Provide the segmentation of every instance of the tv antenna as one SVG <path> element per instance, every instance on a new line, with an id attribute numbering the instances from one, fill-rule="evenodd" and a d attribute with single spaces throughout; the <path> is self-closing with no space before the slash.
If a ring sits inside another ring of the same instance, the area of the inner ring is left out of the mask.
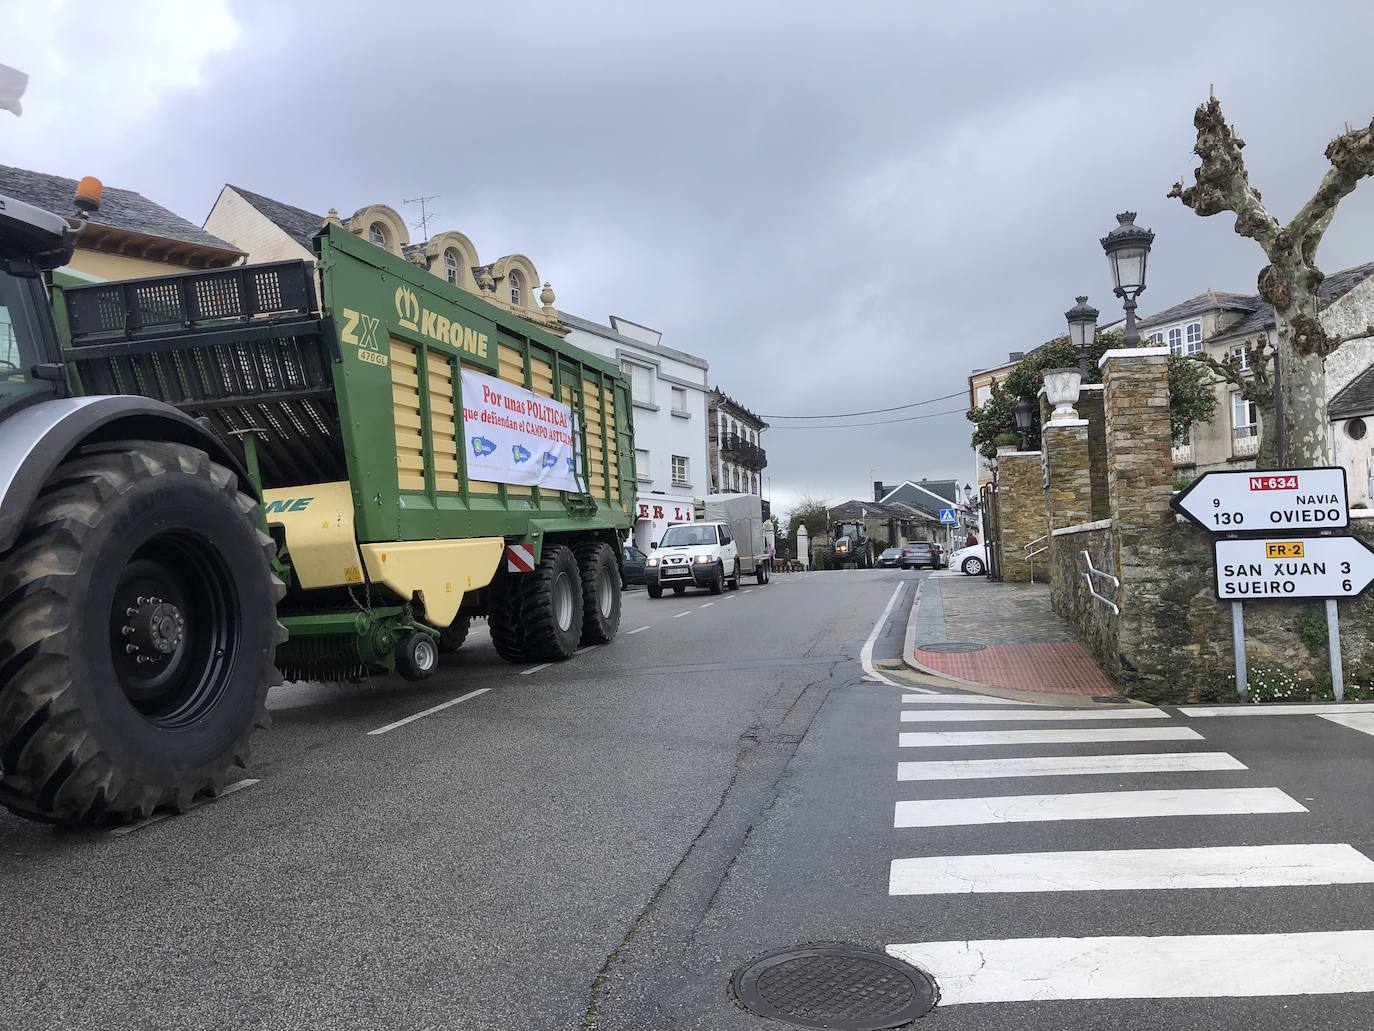
<path id="1" fill-rule="evenodd" d="M 428 211 L 427 203 L 438 198 L 442 195 L 425 195 L 416 198 L 403 200 L 404 204 L 419 204 L 421 209 L 421 218 L 411 227 L 423 233 L 424 243 L 428 243 L 428 223 L 438 216 L 438 212 Z"/>

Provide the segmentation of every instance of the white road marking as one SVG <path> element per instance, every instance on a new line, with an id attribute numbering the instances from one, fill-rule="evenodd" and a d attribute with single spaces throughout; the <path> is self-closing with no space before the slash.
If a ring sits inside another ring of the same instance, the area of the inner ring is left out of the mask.
<path id="1" fill-rule="evenodd" d="M 753 588 L 746 588 L 741 593 L 746 594 L 753 593 L 755 589 Z"/>
<path id="2" fill-rule="evenodd" d="M 540 671 L 553 665 L 553 662 L 546 662 L 524 670 L 520 671 L 519 675 L 529 675 Z"/>
<path id="3" fill-rule="evenodd" d="M 902 781 L 922 781 L 1075 775 L 1222 771 L 1248 769 L 1243 763 L 1225 752 L 1162 752 L 1135 754 L 1029 757 L 899 762 L 897 780 Z"/>
<path id="4" fill-rule="evenodd" d="M 691 614 L 691 610 L 686 610 L 676 614 L 673 618 L 682 618 Z"/>
<path id="5" fill-rule="evenodd" d="M 893 860 L 890 870 L 890 895 L 928 895 L 1037 892 L 1233 888 L 1374 883 L 1374 862 L 1348 844 L 1294 844 L 1280 845 L 1048 852 L 992 855 L 941 856 Z"/>
<path id="6" fill-rule="evenodd" d="M 1181 706 L 1179 711 L 1191 717 L 1251 716 L 1320 715 L 1351 713 L 1374 713 L 1374 703 L 1360 703 L 1324 704 L 1320 703 L 1306 704 L 1257 704 L 1222 706 Z"/>
<path id="7" fill-rule="evenodd" d="M 904 695 L 902 701 L 906 704 L 970 704 L 1013 705 L 1022 706 L 1036 704 L 1023 701 L 1016 701 L 991 696 L 951 694 L 940 693 L 938 694 L 916 694 Z"/>
<path id="8" fill-rule="evenodd" d="M 901 721 L 906 722 L 1064 721 L 1133 720 L 1167 720 L 1171 717 L 1163 710 L 1152 708 L 1123 708 L 1119 709 L 1077 709 L 1054 711 L 1041 711 L 1034 709 L 992 710 L 906 710 L 901 712 Z"/>
<path id="9" fill-rule="evenodd" d="M 728 596 L 724 599 L 726 601 L 735 600 L 736 596 L 736 595 L 733 594 Z"/>
<path id="10" fill-rule="evenodd" d="M 710 607 L 715 603 L 713 602 L 708 602 L 700 605 L 699 608 L 703 608 Z"/>
<path id="11" fill-rule="evenodd" d="M 113 828 L 107 833 L 114 836 L 124 836 L 148 826 L 165 820 L 175 814 L 168 812 L 161 812 L 136 822 Z M 195 809 L 212 803 L 241 790 L 259 783 L 260 779 L 244 779 L 226 786 L 218 796 L 195 803 L 191 808 Z"/>
<path id="12" fill-rule="evenodd" d="M 1074 744 L 1133 741 L 1202 740 L 1202 736 L 1188 727 L 1170 726 L 1166 727 L 1149 727 L 1025 730 L 907 732 L 900 734 L 900 747 L 991 746 L 1037 744 Z"/>
<path id="13" fill-rule="evenodd" d="M 940 986 L 940 1006 L 974 1003 L 1098 999 L 1242 997 L 1309 995 L 1374 991 L 1374 930 L 1199 936 L 1053 938 L 931 942 L 888 946 L 887 952 L 930 973 Z"/>
<path id="14" fill-rule="evenodd" d="M 646 630 L 651 629 L 651 626 L 646 625 L 627 632 L 627 636 L 637 634 Z"/>
<path id="15" fill-rule="evenodd" d="M 489 687 L 472 691 L 397 721 L 367 732 L 370 737 L 386 733 L 446 709 L 460 703 L 488 692 Z M 536 667 L 523 672 L 529 673 L 543 667 Z"/>
<path id="16" fill-rule="evenodd" d="M 1322 714 L 1322 718 L 1329 721 L 1366 734 L 1374 735 L 1374 712 L 1367 712 L 1358 714 L 1342 715 L 1338 714 L 1334 715 Z"/>
<path id="17" fill-rule="evenodd" d="M 866 640 L 861 650 L 860 660 L 863 669 L 867 675 L 886 685 L 894 687 L 904 687 L 875 670 L 873 660 L 873 650 L 877 639 L 886 626 L 890 614 L 906 587 L 906 583 L 899 583 L 890 597 L 888 602 Z M 922 690 L 906 686 L 907 691 L 922 691 Z"/>
<path id="18" fill-rule="evenodd" d="M 1143 790 L 1056 794 L 1046 794 L 902 801 L 896 802 L 894 827 L 925 827 L 1099 819 L 1132 819 L 1153 817 L 1307 812 L 1304 806 L 1276 787 L 1211 789 Z"/>

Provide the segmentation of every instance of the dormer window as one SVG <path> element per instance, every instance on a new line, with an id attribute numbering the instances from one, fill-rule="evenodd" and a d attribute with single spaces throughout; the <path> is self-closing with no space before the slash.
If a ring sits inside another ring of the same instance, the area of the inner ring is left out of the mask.
<path id="1" fill-rule="evenodd" d="M 458 276 L 460 265 L 458 254 L 456 250 L 450 248 L 445 250 L 444 255 L 445 274 L 448 283 L 457 285 L 459 281 Z"/>
<path id="2" fill-rule="evenodd" d="M 369 228 L 369 239 L 371 243 L 384 249 L 389 249 L 387 232 L 385 226 L 380 222 L 373 222 Z"/>
<path id="3" fill-rule="evenodd" d="M 510 294 L 510 303 L 515 306 L 520 306 L 521 302 L 523 281 L 519 270 L 511 269 L 508 275 L 508 282 Z"/>

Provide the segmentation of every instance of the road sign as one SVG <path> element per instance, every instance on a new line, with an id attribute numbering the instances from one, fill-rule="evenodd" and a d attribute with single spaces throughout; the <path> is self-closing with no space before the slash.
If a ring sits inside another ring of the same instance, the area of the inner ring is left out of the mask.
<path id="1" fill-rule="evenodd" d="M 955 524 L 958 522 L 956 509 L 952 508 L 943 508 L 939 510 L 940 522 L 943 524 Z"/>
<path id="2" fill-rule="evenodd" d="M 1352 598 L 1362 593 L 1374 580 L 1374 550 L 1358 538 L 1349 536 L 1301 537 L 1270 536 L 1250 539 L 1221 539 L 1214 541 L 1216 596 L 1223 601 L 1253 601 L 1310 598 Z"/>
<path id="3" fill-rule="evenodd" d="M 1337 467 L 1262 471 L 1206 472 L 1172 500 L 1172 508 L 1211 533 L 1255 532 L 1262 533 L 1292 530 L 1321 530 L 1347 527 L 1349 521 L 1345 469 Z"/>

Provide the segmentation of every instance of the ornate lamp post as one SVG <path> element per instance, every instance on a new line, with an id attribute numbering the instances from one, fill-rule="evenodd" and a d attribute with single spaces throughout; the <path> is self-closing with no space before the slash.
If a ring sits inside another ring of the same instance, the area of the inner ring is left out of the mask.
<path id="1" fill-rule="evenodd" d="M 1016 404 L 1014 408 L 1014 415 L 1019 441 L 1019 450 L 1024 451 L 1028 449 L 1029 432 L 1034 424 L 1035 413 L 1033 404 L 1023 396 Z"/>
<path id="2" fill-rule="evenodd" d="M 1147 257 L 1154 237 L 1153 231 L 1137 226 L 1134 222 L 1136 212 L 1125 212 L 1117 215 L 1119 225 L 1100 241 L 1107 256 L 1112 270 L 1115 295 L 1122 298 L 1126 317 L 1124 340 L 1127 347 L 1136 347 L 1140 339 L 1135 320 L 1136 298 L 1145 290 Z"/>
<path id="3" fill-rule="evenodd" d="M 1070 340 L 1082 379 L 1087 380 L 1089 376 L 1088 355 L 1095 338 L 1099 311 L 1087 303 L 1087 296 L 1077 296 L 1075 305 L 1065 313 L 1068 324 Z"/>

